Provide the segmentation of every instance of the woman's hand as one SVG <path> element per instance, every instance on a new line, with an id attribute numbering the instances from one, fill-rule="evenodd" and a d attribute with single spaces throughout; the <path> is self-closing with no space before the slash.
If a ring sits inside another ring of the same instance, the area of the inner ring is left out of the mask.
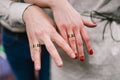
<path id="1" fill-rule="evenodd" d="M 85 42 L 89 53 L 92 55 L 93 53 L 92 47 L 91 47 L 89 38 L 87 33 L 84 28 L 85 26 L 94 27 L 96 26 L 96 24 L 91 22 L 86 21 L 69 3 L 67 0 L 56 0 L 56 6 L 52 7 L 52 9 L 55 21 L 57 25 L 59 31 L 62 36 L 66 42 L 70 43 L 69 44 L 76 54 L 77 56 L 79 53 L 80 60 L 83 61 L 84 61 L 84 56 L 83 45 L 83 40 L 86 41 Z M 82 37 L 83 39 L 82 41 Z"/>
<path id="2" fill-rule="evenodd" d="M 30 6 L 29 9 L 28 7 L 24 13 L 23 18 L 25 22 L 26 26 L 26 29 L 29 41 L 31 54 L 32 60 L 34 61 L 35 65 L 35 69 L 38 70 L 39 70 L 41 66 L 40 65 L 41 63 L 40 62 L 41 50 L 40 45 L 45 45 L 48 51 L 57 65 L 57 66 L 61 66 L 63 65 L 62 58 L 61 60 L 60 56 L 57 51 L 53 43 L 54 42 L 58 45 L 63 49 L 65 50 L 68 55 L 72 58 L 75 58 L 75 55 L 73 51 L 60 35 L 57 33 L 53 26 L 53 22 L 52 21 L 47 14 L 38 7 L 36 6 Z"/>

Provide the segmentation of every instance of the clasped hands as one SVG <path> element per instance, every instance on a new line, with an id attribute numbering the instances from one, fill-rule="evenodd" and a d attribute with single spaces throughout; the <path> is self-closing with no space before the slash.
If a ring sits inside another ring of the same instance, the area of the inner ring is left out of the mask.
<path id="1" fill-rule="evenodd" d="M 82 17 L 70 4 L 67 0 L 25 0 L 25 2 L 34 4 L 36 5 L 29 6 L 24 13 L 23 16 L 24 21 L 26 25 L 26 30 L 28 37 L 30 47 L 31 57 L 34 62 L 35 68 L 35 70 L 40 70 L 41 66 L 41 47 L 37 47 L 40 46 L 37 44 L 44 45 L 45 45 L 52 58 L 55 62 L 57 66 L 62 66 L 63 64 L 63 62 L 53 43 L 54 42 L 59 46 L 72 58 L 78 58 L 82 61 L 84 61 L 84 60 L 83 42 L 82 39 L 85 41 L 87 49 L 90 54 L 93 54 L 93 52 L 88 35 L 84 28 L 86 26 L 91 27 L 95 27 L 96 25 L 95 23 L 91 22 L 89 22 L 83 18 Z M 51 8 L 52 11 L 54 16 L 54 23 L 53 21 L 48 15 L 48 14 L 39 7 L 47 7 Z M 58 31 L 59 29 L 60 35 L 55 28 L 55 23 L 57 26 Z M 34 48 L 33 46 L 34 44 Z"/>

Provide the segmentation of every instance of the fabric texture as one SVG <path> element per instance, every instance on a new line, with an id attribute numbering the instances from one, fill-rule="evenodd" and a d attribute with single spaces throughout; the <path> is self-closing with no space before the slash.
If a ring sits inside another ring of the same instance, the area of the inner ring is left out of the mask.
<path id="1" fill-rule="evenodd" d="M 111 31 L 112 29 L 112 34 L 115 38 L 116 39 L 120 40 L 120 24 L 115 21 L 114 20 L 111 24 L 111 30 L 109 25 L 108 24 L 104 33 L 104 41 L 102 38 L 103 34 L 104 26 L 108 20 L 105 20 L 101 22 L 97 22 L 97 27 L 93 28 L 91 28 L 85 27 L 86 30 L 90 38 L 90 41 L 94 51 L 94 55 L 90 56 L 85 46 L 84 47 L 85 56 L 85 60 L 86 61 L 82 62 L 79 60 L 71 60 L 64 51 L 63 51 L 57 46 L 59 53 L 60 53 L 64 63 L 64 66 L 60 68 L 57 67 L 53 61 L 52 60 L 51 71 L 51 80 L 120 80 L 120 57 L 119 59 L 120 53 L 120 43 L 113 40 L 111 36 Z M 89 12 L 93 10 L 95 10 L 102 13 L 108 13 L 108 14 L 109 16 L 113 15 L 117 10 L 117 14 L 114 15 L 120 14 L 119 10 L 120 6 L 120 0 L 70 0 L 71 3 L 78 12 L 83 15 L 83 17 L 89 21 L 91 21 L 91 20 L 90 16 L 87 16 L 84 15 L 86 11 Z M 112 14 L 110 15 L 109 14 L 110 12 Z M 86 13 L 88 14 L 90 15 L 90 13 Z M 102 7 L 99 6 L 103 5 L 102 6 Z"/>
<path id="2" fill-rule="evenodd" d="M 0 80 L 15 80 L 14 76 L 8 63 L 8 61 L 4 59 L 4 58 L 0 56 Z"/>
<path id="3" fill-rule="evenodd" d="M 3 46 L 7 57 L 7 61 L 8 60 L 13 71 L 16 77 L 16 80 L 35 80 L 34 68 L 34 64 L 32 60 L 31 59 L 30 53 L 28 40 L 27 38 L 27 34 L 25 33 L 15 33 L 8 31 L 7 31 L 4 27 L 2 36 Z M 39 76 L 40 80 L 49 80 L 50 74 L 49 67 L 50 69 L 50 63 L 49 54 L 46 49 L 45 46 L 42 46 L 42 57 L 41 62 L 42 66 L 41 64 L 42 69 L 39 72 Z"/>
<path id="4" fill-rule="evenodd" d="M 5 27 L 11 31 L 16 32 L 25 32 L 25 27 L 22 16 L 26 8 L 30 6 L 32 4 L 23 3 L 13 0 L 0 0 L 0 23 Z"/>

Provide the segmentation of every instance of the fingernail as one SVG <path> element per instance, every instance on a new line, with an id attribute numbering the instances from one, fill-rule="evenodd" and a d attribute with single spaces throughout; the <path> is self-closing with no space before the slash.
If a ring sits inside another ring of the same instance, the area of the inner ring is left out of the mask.
<path id="1" fill-rule="evenodd" d="M 58 64 L 58 67 L 62 67 L 63 66 L 63 62 L 61 60 Z"/>
<path id="2" fill-rule="evenodd" d="M 36 71 L 40 70 L 40 66 L 38 64 L 35 68 Z"/>
<path id="3" fill-rule="evenodd" d="M 95 28 L 97 25 L 97 23 L 95 22 L 93 22 Z"/>
<path id="4" fill-rule="evenodd" d="M 93 52 L 94 53 L 92 49 L 91 48 L 89 52 L 91 56 L 92 54 L 93 56 Z"/>
<path id="5" fill-rule="evenodd" d="M 84 59 L 84 56 L 81 56 L 80 58 L 80 62 L 81 60 L 83 63 Z"/>
<path id="6" fill-rule="evenodd" d="M 71 57 L 74 58 L 77 56 L 73 53 L 72 55 L 71 53 Z"/>
<path id="7" fill-rule="evenodd" d="M 96 22 L 93 22 L 93 24 L 96 24 Z"/>
<path id="8" fill-rule="evenodd" d="M 78 57 L 78 53 L 75 53 L 75 59 L 79 58 Z"/>

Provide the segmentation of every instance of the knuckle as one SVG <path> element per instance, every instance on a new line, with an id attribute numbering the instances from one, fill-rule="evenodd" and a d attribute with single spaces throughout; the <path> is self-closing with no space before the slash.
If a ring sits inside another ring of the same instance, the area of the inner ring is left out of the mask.
<path id="1" fill-rule="evenodd" d="M 69 30 L 70 29 L 76 29 L 77 28 L 76 24 L 72 22 L 72 23 L 65 27 Z"/>
<path id="2" fill-rule="evenodd" d="M 53 46 L 49 45 L 47 47 L 50 53 L 51 51 L 51 53 L 54 52 L 54 50 Z"/>
<path id="3" fill-rule="evenodd" d="M 86 41 L 88 43 L 90 40 L 90 38 L 86 37 L 85 39 L 85 43 Z"/>
<path id="4" fill-rule="evenodd" d="M 80 20 L 78 24 L 80 26 L 84 26 L 84 24 L 82 20 Z"/>
<path id="5" fill-rule="evenodd" d="M 77 45 L 82 46 L 83 44 L 83 42 L 77 42 Z"/>
<path id="6" fill-rule="evenodd" d="M 83 30 L 84 28 L 83 24 L 82 26 L 81 24 L 80 29 Z"/>
<path id="7" fill-rule="evenodd" d="M 75 23 L 71 24 L 73 29 L 76 29 L 77 28 L 77 24 L 76 26 L 77 22 L 76 24 L 73 24 Z"/>
<path id="8" fill-rule="evenodd" d="M 55 30 L 51 30 L 52 35 L 53 34 L 57 34 Z"/>
<path id="9" fill-rule="evenodd" d="M 65 43 L 67 43 L 63 40 L 61 40 L 60 44 L 61 46 L 65 46 Z"/>
<path id="10" fill-rule="evenodd" d="M 66 36 L 64 39 L 67 43 L 68 41 L 67 37 Z M 62 44 L 65 44 L 63 42 L 65 41 L 63 41 Z"/>
<path id="11" fill-rule="evenodd" d="M 39 47 L 38 49 L 37 47 L 33 49 L 34 54 L 35 53 L 39 52 Z"/>
<path id="12" fill-rule="evenodd" d="M 75 38 L 71 38 L 70 41 L 71 43 L 75 43 Z"/>
<path id="13" fill-rule="evenodd" d="M 75 31 L 78 30 L 78 26 L 74 26 L 71 28 Z"/>
<path id="14" fill-rule="evenodd" d="M 45 33 L 45 31 L 41 30 L 42 31 L 37 31 L 36 30 L 35 35 L 39 36 L 40 35 L 44 35 Z"/>
<path id="15" fill-rule="evenodd" d="M 66 26 L 67 28 L 66 24 L 62 23 L 61 22 L 60 27 L 61 29 L 65 29 Z"/>
<path id="16" fill-rule="evenodd" d="M 64 40 L 67 41 L 68 41 L 68 40 L 67 36 L 63 35 L 62 37 L 65 39 L 61 41 L 64 42 Z"/>
<path id="17" fill-rule="evenodd" d="M 71 26 L 67 25 L 66 28 L 68 30 L 72 29 L 71 28 Z"/>
<path id="18" fill-rule="evenodd" d="M 83 32 L 84 28 L 84 26 L 81 26 L 80 28 L 80 32 Z"/>
<path id="19" fill-rule="evenodd" d="M 84 24 L 82 22 L 78 25 L 82 28 L 84 27 Z"/>
<path id="20" fill-rule="evenodd" d="M 46 47 L 50 50 L 52 47 L 53 46 L 49 45 Z"/>

